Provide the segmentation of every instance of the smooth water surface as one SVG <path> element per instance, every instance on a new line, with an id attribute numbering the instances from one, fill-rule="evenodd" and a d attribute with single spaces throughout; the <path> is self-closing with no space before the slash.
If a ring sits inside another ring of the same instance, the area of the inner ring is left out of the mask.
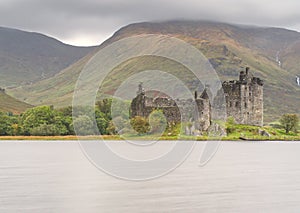
<path id="1" fill-rule="evenodd" d="M 154 180 L 138 182 L 120 180 L 112 177 L 100 171 L 90 163 L 82 152 L 77 142 L 1 142 L 0 143 L 0 212 L 65 212 L 126 212 L 130 213 L 141 212 L 300 212 L 300 142 L 222 142 L 218 151 L 212 160 L 204 167 L 198 167 L 198 160 L 205 143 L 199 141 L 190 157 L 179 167 L 168 175 Z M 120 149 L 128 147 L 121 142 L 109 142 Z M 171 142 L 166 142 L 164 146 L 169 146 Z"/>

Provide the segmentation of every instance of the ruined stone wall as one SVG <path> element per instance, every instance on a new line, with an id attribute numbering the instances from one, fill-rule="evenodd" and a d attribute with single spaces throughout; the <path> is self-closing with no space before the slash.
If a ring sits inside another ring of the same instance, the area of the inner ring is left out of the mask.
<path id="1" fill-rule="evenodd" d="M 249 69 L 247 69 L 246 72 L 241 71 L 239 81 L 234 81 L 224 82 L 222 86 L 224 93 L 226 105 L 227 117 L 233 117 L 236 123 L 243 124 L 262 126 L 263 124 L 263 81 L 258 78 L 252 76 L 252 74 L 248 73 Z M 215 99 L 218 101 L 219 96 Z"/>
<path id="2" fill-rule="evenodd" d="M 131 105 L 132 117 L 137 116 L 148 117 L 154 110 L 158 109 L 162 110 L 168 122 L 173 122 L 178 123 L 182 121 L 185 122 L 193 122 L 197 129 L 204 131 L 208 129 L 211 124 L 212 115 L 210 102 L 207 89 L 204 90 L 200 98 L 197 97 L 197 93 L 195 93 L 195 100 L 190 99 L 184 100 L 173 100 L 167 97 L 161 97 L 153 98 L 147 97 L 140 85 L 138 94 L 136 98 L 134 98 Z M 239 80 L 233 81 L 223 82 L 222 87 L 224 93 L 226 106 L 226 111 L 227 117 L 233 117 L 237 123 L 261 126 L 263 125 L 263 81 L 249 73 L 249 69 L 247 67 L 246 72 L 242 71 L 240 74 Z M 213 105 L 217 107 L 224 102 L 223 97 L 216 95 Z M 219 118 L 214 115 L 214 120 Z M 217 94 L 223 94 L 220 90 Z M 220 108 L 224 113 L 224 108 L 220 107 Z"/>
<path id="3" fill-rule="evenodd" d="M 208 130 L 211 124 L 211 107 L 209 99 L 196 99 L 196 101 L 198 109 L 199 115 L 199 119 L 197 123 L 196 121 L 196 125 L 200 126 L 198 128 L 198 129 L 204 131 Z"/>
<path id="4" fill-rule="evenodd" d="M 260 126 L 264 125 L 263 124 L 263 88 L 261 85 L 257 84 L 252 84 L 251 86 L 250 84 L 248 100 L 249 106 L 248 110 L 250 114 L 248 120 L 248 124 Z"/>
<path id="5" fill-rule="evenodd" d="M 143 117 L 149 117 L 152 112 L 156 110 L 161 110 L 163 113 L 167 121 L 168 122 L 175 123 L 179 123 L 181 120 L 181 115 L 180 110 L 177 106 L 165 107 L 154 107 L 146 106 L 143 110 L 143 112 L 139 114 L 143 114 L 142 118 Z"/>
<path id="6" fill-rule="evenodd" d="M 139 116 L 144 117 L 149 117 L 149 116 L 153 111 L 158 109 L 163 111 L 163 113 L 165 116 L 168 122 L 180 122 L 181 120 L 181 116 L 179 107 L 176 105 L 175 101 L 171 100 L 167 98 L 157 98 L 153 99 L 148 97 L 143 94 L 138 94 L 137 97 L 132 100 L 131 107 L 131 117 Z"/>
<path id="7" fill-rule="evenodd" d="M 242 123 L 241 110 L 242 107 L 240 106 L 243 104 L 241 98 L 240 89 L 241 91 L 241 84 L 240 84 L 236 81 L 232 81 L 228 82 L 224 82 L 223 84 L 223 87 L 226 105 L 227 115 L 227 117 L 233 117 L 237 123 Z"/>
<path id="8" fill-rule="evenodd" d="M 139 94 L 136 98 L 134 98 L 131 104 L 131 115 L 132 117 L 136 116 L 149 117 L 151 113 L 155 110 L 162 110 L 162 111 L 166 118 L 167 122 L 171 123 L 190 122 L 194 122 L 197 127 L 202 130 L 207 130 L 210 125 L 211 121 L 210 104 L 209 99 L 196 99 L 196 101 L 191 99 L 183 100 L 177 100 L 175 101 L 169 98 L 164 97 L 150 98 L 143 94 Z"/>

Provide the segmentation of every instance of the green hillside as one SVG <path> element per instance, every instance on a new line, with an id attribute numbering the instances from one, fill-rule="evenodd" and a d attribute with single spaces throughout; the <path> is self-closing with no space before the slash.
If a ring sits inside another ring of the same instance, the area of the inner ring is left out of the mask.
<path id="1" fill-rule="evenodd" d="M 15 114 L 19 114 L 34 106 L 32 106 L 30 105 L 20 101 L 6 94 L 5 92 L 1 91 L 0 92 L 0 111 L 5 112 L 11 112 Z"/>
<path id="2" fill-rule="evenodd" d="M 21 84 L 29 84 L 36 81 L 50 77 L 72 64 L 93 50 L 93 47 L 77 47 L 65 44 L 57 40 L 39 33 L 29 32 L 8 28 L 0 27 L 0 87 L 7 87 L 18 86 Z"/>
<path id="3" fill-rule="evenodd" d="M 299 113 L 300 98 L 299 93 L 300 89 L 295 82 L 295 74 L 299 73 L 298 67 L 300 51 L 299 45 L 294 46 L 300 42 L 300 33 L 284 29 L 251 27 L 209 22 L 177 21 L 172 22 L 154 23 L 143 23 L 133 24 L 122 28 L 100 46 L 100 48 L 109 44 L 112 42 L 129 36 L 143 34 L 161 34 L 174 36 L 183 40 L 193 45 L 200 50 L 208 58 L 222 80 L 230 80 L 237 79 L 239 72 L 247 66 L 250 66 L 254 75 L 260 77 L 265 81 L 264 94 L 265 116 L 265 121 L 268 122 L 278 118 L 283 113 L 290 112 Z M 21 100 L 37 105 L 46 104 L 53 104 L 57 107 L 71 105 L 74 86 L 81 70 L 92 55 L 91 54 L 54 76 L 31 85 L 9 90 L 9 93 Z M 143 57 L 132 59 L 121 64 L 112 71 L 102 86 L 101 91 L 106 94 L 113 94 L 123 80 L 140 70 L 155 69 L 162 69 L 175 75 L 184 81 L 192 89 L 197 89 L 199 85 L 196 79 L 191 75 L 187 75 L 185 67 L 179 66 L 172 61 L 166 59 L 147 56 Z M 154 67 L 158 62 L 163 62 L 163 67 Z M 280 67 L 278 63 L 279 59 L 281 63 Z"/>

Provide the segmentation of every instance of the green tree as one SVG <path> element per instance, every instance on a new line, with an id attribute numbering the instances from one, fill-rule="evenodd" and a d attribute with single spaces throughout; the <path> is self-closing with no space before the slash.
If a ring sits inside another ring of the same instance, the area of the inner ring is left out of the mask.
<path id="1" fill-rule="evenodd" d="M 57 129 L 57 126 L 53 124 L 42 124 L 37 127 L 33 127 L 35 128 L 30 129 L 30 134 L 36 136 L 51 136 L 60 135 L 60 131 L 58 127 Z"/>
<path id="2" fill-rule="evenodd" d="M 70 127 L 72 120 L 71 121 L 67 118 L 69 117 L 65 117 L 61 114 L 57 112 L 55 112 L 54 123 L 52 124 L 55 128 L 55 129 L 59 130 L 57 132 L 58 135 L 67 135 L 71 133 Z"/>
<path id="3" fill-rule="evenodd" d="M 138 132 L 140 134 L 144 134 L 148 132 L 149 132 L 150 128 L 150 126 L 146 118 L 141 117 L 139 116 L 134 116 L 136 117 L 132 118 L 130 122 L 134 130 Z"/>
<path id="4" fill-rule="evenodd" d="M 149 119 L 149 123 L 151 127 L 150 133 L 163 133 L 166 129 L 167 125 L 167 121 L 164 115 L 162 110 L 155 110 L 150 114 Z"/>
<path id="5" fill-rule="evenodd" d="M 47 132 L 51 135 L 63 135 L 68 134 L 68 131 L 67 122 L 62 114 L 51 107 L 49 106 L 40 106 L 27 110 L 21 117 L 20 122 L 22 129 L 24 135 L 32 135 L 30 134 L 39 135 L 45 135 Z M 48 127 L 49 131 L 44 130 Z"/>
<path id="6" fill-rule="evenodd" d="M 12 130 L 12 125 L 13 123 L 10 117 L 11 116 L 9 116 L 2 112 L 0 112 L 0 135 L 10 135 L 10 134 Z"/>
<path id="7" fill-rule="evenodd" d="M 227 134 L 228 134 L 232 133 L 236 131 L 236 124 L 234 119 L 231 115 L 229 118 L 228 116 L 226 123 L 225 122 L 225 127 Z"/>
<path id="8" fill-rule="evenodd" d="M 115 126 L 113 121 L 111 119 L 108 124 L 108 128 L 107 126 L 106 130 L 109 135 L 113 135 L 117 134 L 117 130 Z"/>
<path id="9" fill-rule="evenodd" d="M 96 107 L 95 113 L 95 117 L 98 129 L 101 134 L 101 135 L 105 135 L 108 134 L 107 128 L 109 124 L 109 120 L 108 116 L 101 111 L 97 108 Z"/>
<path id="10" fill-rule="evenodd" d="M 96 133 L 95 128 L 93 122 L 90 118 L 90 117 L 86 115 L 82 115 L 73 120 L 73 124 L 75 132 L 78 135 L 94 135 Z"/>
<path id="11" fill-rule="evenodd" d="M 18 116 L 12 114 L 14 113 L 9 113 L 0 112 L 0 135 L 17 135 L 20 133 L 20 129 L 18 124 L 19 120 L 18 121 Z"/>
<path id="12" fill-rule="evenodd" d="M 116 99 L 105 99 L 101 100 L 96 103 L 96 110 L 99 109 L 101 113 L 102 112 L 106 119 L 107 120 L 111 120 L 113 116 L 115 118 L 120 116 L 125 119 L 128 119 L 129 115 L 130 102 L 115 98 Z M 112 111 L 113 109 L 113 113 Z"/>
<path id="13" fill-rule="evenodd" d="M 112 99 L 103 99 L 101 100 L 96 102 L 96 109 L 97 109 L 105 115 L 106 119 L 110 120 L 111 118 L 111 111 Z"/>
<path id="14" fill-rule="evenodd" d="M 20 135 L 22 131 L 21 130 L 21 126 L 16 122 L 12 124 L 11 127 L 11 131 L 10 135 L 17 136 L 15 135 Z"/>
<path id="15" fill-rule="evenodd" d="M 73 126 L 73 113 L 72 115 L 73 110 L 72 106 L 68 106 L 68 107 L 61 108 L 57 110 L 58 114 L 58 116 L 62 117 L 62 123 L 66 126 L 67 130 L 67 134 L 69 135 L 73 135 L 75 134 Z M 81 111 L 83 110 L 78 110 Z"/>
<path id="16" fill-rule="evenodd" d="M 296 133 L 298 128 L 299 120 L 298 116 L 295 114 L 284 114 L 283 116 L 282 114 L 282 118 L 281 116 L 280 122 L 283 128 L 285 129 L 287 135 L 290 131 L 292 131 Z"/>
<path id="17" fill-rule="evenodd" d="M 108 121 L 108 125 L 106 129 L 106 132 L 111 135 L 119 134 L 123 134 L 128 133 L 130 129 L 130 125 L 129 121 L 120 116 L 114 118 L 113 119 Z"/>
<path id="18" fill-rule="evenodd" d="M 32 108 L 28 110 L 23 114 L 21 118 L 21 122 L 23 129 L 25 135 L 30 135 L 31 128 L 32 129 L 38 127 L 43 124 L 53 124 L 54 122 L 54 118 L 55 116 L 51 107 L 47 106 L 40 106 L 38 107 Z"/>
<path id="19" fill-rule="evenodd" d="M 115 98 L 115 99 L 112 100 L 111 112 L 111 116 L 112 118 L 121 117 L 126 120 L 129 120 L 130 114 L 129 116 L 130 106 L 130 102 Z"/>

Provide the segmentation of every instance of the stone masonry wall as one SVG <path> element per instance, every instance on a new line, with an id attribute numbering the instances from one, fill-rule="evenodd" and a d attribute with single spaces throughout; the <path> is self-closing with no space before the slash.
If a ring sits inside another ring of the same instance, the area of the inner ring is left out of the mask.
<path id="1" fill-rule="evenodd" d="M 211 124 L 211 105 L 206 89 L 199 98 L 195 92 L 195 100 L 177 100 L 175 101 L 167 97 L 159 97 L 155 98 L 147 97 L 141 84 L 139 88 L 137 96 L 132 100 L 131 107 L 131 117 L 137 116 L 148 117 L 154 110 L 158 109 L 162 110 L 168 122 L 178 123 L 179 122 L 193 122 L 196 128 L 202 131 L 206 131 Z M 236 123 L 260 126 L 263 126 L 263 81 L 249 73 L 249 67 L 244 71 L 240 72 L 239 80 L 223 82 L 222 87 L 224 93 L 226 106 L 226 111 L 227 117 L 233 117 Z M 222 98 L 217 95 L 214 101 L 215 106 L 222 102 Z M 196 114 L 198 110 L 198 115 Z"/>

